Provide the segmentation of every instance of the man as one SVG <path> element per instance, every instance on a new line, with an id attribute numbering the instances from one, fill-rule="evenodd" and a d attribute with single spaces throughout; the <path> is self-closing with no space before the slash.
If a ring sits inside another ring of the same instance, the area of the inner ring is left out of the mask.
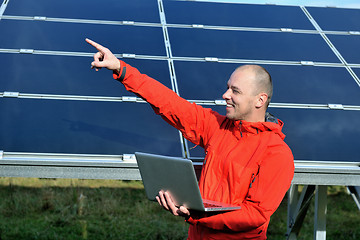
<path id="1" fill-rule="evenodd" d="M 293 154 L 283 140 L 285 136 L 281 131 L 283 123 L 279 120 L 266 113 L 272 94 L 272 84 L 270 75 L 264 68 L 254 65 L 248 65 L 237 68 L 232 74 L 227 84 L 229 89 L 222 95 L 226 102 L 226 117 L 211 110 L 186 101 L 157 81 L 141 73 L 136 69 L 115 57 L 110 50 L 86 38 L 86 41 L 98 50 L 91 65 L 97 71 L 103 67 L 113 71 L 113 77 L 123 83 L 126 89 L 140 96 L 152 106 L 156 114 L 160 115 L 167 122 L 181 131 L 188 140 L 204 148 L 206 153 L 199 182 L 199 187 L 203 198 L 241 206 L 240 210 L 218 213 L 197 215 L 182 206 L 175 206 L 169 194 L 160 191 L 157 199 L 159 204 L 173 214 L 184 217 L 190 225 L 188 239 L 266 239 L 266 233 L 271 215 L 275 212 L 291 183 L 294 172 Z"/>

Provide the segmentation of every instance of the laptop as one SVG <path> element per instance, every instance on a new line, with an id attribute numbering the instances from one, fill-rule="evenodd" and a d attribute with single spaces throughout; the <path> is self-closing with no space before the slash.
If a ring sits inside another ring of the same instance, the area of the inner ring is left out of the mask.
<path id="1" fill-rule="evenodd" d="M 240 209 L 240 206 L 232 205 L 219 202 L 202 199 L 199 188 L 194 168 L 191 160 L 182 158 L 172 157 L 136 152 L 135 154 L 140 173 L 142 178 L 147 197 L 149 200 L 156 201 L 156 197 L 160 190 L 167 191 L 169 192 L 176 206 L 183 206 L 191 210 L 204 211 L 202 212 L 215 211 L 228 211 Z"/>

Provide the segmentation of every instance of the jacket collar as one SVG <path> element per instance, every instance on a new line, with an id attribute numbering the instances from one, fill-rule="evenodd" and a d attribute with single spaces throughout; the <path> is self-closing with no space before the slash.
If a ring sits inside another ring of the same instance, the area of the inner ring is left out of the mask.
<path id="1" fill-rule="evenodd" d="M 248 135 L 257 134 L 261 132 L 273 132 L 277 134 L 283 139 L 285 138 L 285 134 L 282 133 L 283 122 L 279 119 L 269 113 L 266 113 L 265 118 L 265 122 L 249 122 L 242 120 L 240 120 L 234 121 L 234 125 L 240 130 L 241 137 L 244 134 Z"/>

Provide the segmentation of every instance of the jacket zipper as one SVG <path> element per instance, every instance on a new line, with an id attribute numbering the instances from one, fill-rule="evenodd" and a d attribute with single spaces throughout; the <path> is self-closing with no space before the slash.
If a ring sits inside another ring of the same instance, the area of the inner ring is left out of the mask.
<path id="1" fill-rule="evenodd" d="M 240 120 L 240 124 L 239 127 L 241 138 L 243 137 L 242 132 L 242 120 Z"/>
<path id="2" fill-rule="evenodd" d="M 251 179 L 253 180 L 251 180 L 249 188 L 251 188 L 253 183 L 254 183 L 254 182 L 256 178 L 257 177 L 253 175 L 255 175 L 253 172 Z"/>

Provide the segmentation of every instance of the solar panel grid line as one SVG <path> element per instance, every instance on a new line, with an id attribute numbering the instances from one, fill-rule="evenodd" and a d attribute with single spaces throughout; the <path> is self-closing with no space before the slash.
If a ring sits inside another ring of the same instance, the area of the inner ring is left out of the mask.
<path id="1" fill-rule="evenodd" d="M 229 63 L 250 64 L 256 64 L 277 65 L 305 65 L 302 63 L 307 62 L 313 62 L 312 66 L 329 67 L 344 67 L 346 66 L 342 63 L 334 63 L 306 61 L 301 60 L 297 61 L 279 61 L 273 60 L 251 59 L 229 59 L 225 58 L 209 57 L 202 57 L 204 58 L 196 57 L 176 57 L 178 56 L 172 57 L 173 60 L 182 61 L 205 62 L 206 62 L 212 59 L 216 60 L 216 62 L 223 63 Z"/>
<path id="2" fill-rule="evenodd" d="M 335 104 L 318 104 L 308 103 L 310 104 L 304 103 L 301 104 L 297 103 L 285 103 L 271 102 L 269 105 L 270 108 L 280 108 L 301 109 L 313 109 L 334 110 L 356 110 L 356 111 L 360 110 L 360 106 L 353 105 Z M 199 105 L 210 106 L 223 105 L 227 105 L 221 100 L 190 100 L 188 99 L 189 102 L 195 103 Z"/>
<path id="3" fill-rule="evenodd" d="M 138 97 L 124 96 L 117 97 L 101 96 L 92 96 L 70 95 L 42 94 L 28 93 L 12 92 L 5 91 L 7 92 L 0 92 L 0 97 L 7 98 L 31 99 L 54 100 L 63 100 L 86 101 L 113 102 L 122 102 L 143 103 L 147 102 Z M 278 103 L 274 102 L 269 105 L 270 108 L 279 108 L 302 109 L 312 109 L 335 110 L 343 110 L 358 111 L 360 110 L 360 106 L 352 105 L 346 105 L 338 103 L 336 104 L 310 104 L 305 103 L 301 104 L 297 103 Z M 186 99 L 190 102 L 205 106 L 212 106 L 227 105 L 221 100 L 196 100 Z"/>
<path id="4" fill-rule="evenodd" d="M 344 35 L 348 36 L 355 35 L 359 35 L 357 31 L 337 31 L 323 30 L 322 32 L 327 35 Z"/>
<path id="5" fill-rule="evenodd" d="M 338 57 L 340 61 L 344 63 L 346 66 L 347 64 L 347 63 L 345 59 L 344 59 L 340 53 L 332 43 L 328 37 L 323 33 L 321 34 L 324 39 L 327 43 L 336 56 Z"/>
<path id="6" fill-rule="evenodd" d="M 180 131 L 178 131 L 180 140 L 181 147 L 182 153 L 182 157 L 188 159 L 190 159 L 191 155 L 190 157 L 190 151 L 188 141 L 183 135 Z"/>
<path id="7" fill-rule="evenodd" d="M 235 59 L 217 58 L 219 63 L 228 63 L 251 64 L 257 64 L 280 65 L 302 65 L 301 62 L 303 61 L 284 61 L 268 60 L 246 59 Z M 79 52 L 59 51 L 39 50 L 33 49 L 29 49 L 28 53 L 42 55 L 67 56 L 75 56 L 92 57 L 94 53 Z M 137 59 L 160 60 L 168 60 L 169 58 L 165 56 L 145 55 L 124 53 L 114 53 L 115 56 L 119 58 L 133 58 Z M 206 58 L 214 58 L 212 57 L 205 57 L 201 58 L 193 57 L 178 57 L 174 56 L 170 58 L 173 60 L 183 61 L 206 62 Z M 345 64 L 341 63 L 314 62 L 314 66 L 325 67 L 345 67 Z M 0 53 L 20 53 L 22 49 L 8 49 L 0 48 Z M 350 67 L 360 68 L 360 64 L 348 64 L 349 68 Z M 130 56 L 135 55 L 135 57 Z"/>
<path id="8" fill-rule="evenodd" d="M 344 106 L 344 109 L 347 110 L 354 110 L 357 111 L 355 110 L 359 111 L 360 110 L 359 106 Z"/>
<path id="9" fill-rule="evenodd" d="M 177 93 L 179 95 L 180 95 L 178 86 L 175 72 L 174 63 L 172 59 L 168 59 L 169 72 L 173 89 L 173 91 Z"/>
<path id="10" fill-rule="evenodd" d="M 135 59 L 151 60 L 168 60 L 168 57 L 164 56 L 158 56 L 150 55 L 146 55 L 136 54 Z M 119 56 L 121 57 L 117 57 L 120 58 L 126 58 L 123 56 Z"/>
<path id="11" fill-rule="evenodd" d="M 306 104 L 286 103 L 270 103 L 269 107 L 272 108 L 281 108 L 300 109 L 314 109 L 333 110 L 343 110 L 354 111 L 358 111 L 360 110 L 360 106 L 353 105 L 333 104 Z"/>
<path id="12" fill-rule="evenodd" d="M 9 0 L 4 0 L 0 7 L 0 20 L 1 20 L 4 13 L 9 2 Z"/>
<path id="13" fill-rule="evenodd" d="M 170 77 L 173 91 L 179 95 L 180 95 L 178 86 L 176 76 L 173 59 L 172 58 L 172 53 L 170 40 L 166 24 L 166 18 L 164 6 L 162 0 L 158 0 L 159 13 L 160 19 L 162 26 L 165 46 L 168 59 L 168 64 Z M 190 153 L 187 140 L 184 138 L 183 134 L 179 131 L 178 130 L 179 135 L 182 153 L 183 158 L 188 158 L 190 157 Z"/>
<path id="14" fill-rule="evenodd" d="M 20 49 L 1 49 L 0 47 L 0 53 L 19 53 L 20 51 Z"/>
<path id="15" fill-rule="evenodd" d="M 171 59 L 172 55 L 171 47 L 169 37 L 166 25 L 166 19 L 164 11 L 163 4 L 161 0 L 158 0 L 159 12 L 160 20 L 162 24 L 163 35 L 166 52 L 167 56 L 169 60 L 169 72 L 172 84 L 173 90 L 177 93 L 178 93 L 176 85 L 175 77 L 175 73 L 173 68 L 172 65 Z"/>
<path id="16" fill-rule="evenodd" d="M 158 23 L 139 22 L 135 21 L 129 21 L 125 20 L 121 21 L 99 20 L 86 19 L 66 18 L 58 18 L 42 16 L 32 16 L 34 17 L 26 16 L 25 16 L 3 15 L 1 19 L 12 20 L 34 21 L 59 22 L 62 23 L 78 23 L 93 24 L 114 25 L 129 25 L 136 26 L 157 27 L 161 27 L 162 25 Z"/>
<path id="17" fill-rule="evenodd" d="M 178 94 L 179 96 L 179 91 L 177 83 L 174 65 L 172 58 L 172 54 L 170 40 L 166 25 L 166 18 L 163 5 L 162 0 L 158 0 L 159 12 L 160 19 L 162 24 L 163 33 L 165 46 L 168 59 L 168 64 L 170 77 L 172 86 L 172 90 Z"/>
<path id="18" fill-rule="evenodd" d="M 269 28 L 249 27 L 235 27 L 225 26 L 205 25 L 200 25 L 203 27 L 194 27 L 199 25 L 194 24 L 190 25 L 182 24 L 167 24 L 168 27 L 177 28 L 198 28 L 208 30 L 219 30 L 236 31 L 240 31 L 261 32 L 274 32 L 281 33 L 288 32 L 302 34 L 318 34 L 319 32 L 315 30 L 296 29 L 282 28 Z M 350 33 L 346 31 L 340 32 L 342 31 L 337 31 L 339 32 L 334 32 L 335 33 L 333 34 L 344 35 L 349 35 Z M 330 34 L 334 33 L 333 32 L 329 31 Z"/>
<path id="19" fill-rule="evenodd" d="M 360 31 L 349 31 L 348 33 L 351 35 L 360 35 Z"/>
<path id="20" fill-rule="evenodd" d="M 4 15 L 3 14 L 2 19 L 9 20 L 22 20 L 33 21 L 34 19 L 34 17 L 28 16 L 18 16 L 8 15 Z"/>
<path id="21" fill-rule="evenodd" d="M 73 95 L 69 95 L 47 94 L 31 93 L 9 92 L 0 93 L 1 98 L 2 97 L 10 97 L 28 99 L 32 99 L 63 100 L 67 100 L 88 101 L 93 101 L 114 102 L 127 102 L 146 103 L 145 101 L 140 98 L 136 97 L 124 96 L 117 97 L 101 96 L 89 96 Z"/>
<path id="22" fill-rule="evenodd" d="M 94 53 L 80 52 L 58 51 L 41 50 L 31 49 L 4 49 L 0 48 L 0 53 L 15 53 L 40 55 L 59 56 L 70 56 L 89 57 L 93 57 Z M 114 53 L 114 55 L 118 58 L 132 58 L 136 59 L 153 60 L 168 60 L 168 57 L 164 56 L 146 55 L 127 53 Z"/>
<path id="23" fill-rule="evenodd" d="M 211 30 L 220 30 L 239 31 L 250 31 L 269 32 L 281 32 L 281 29 L 279 28 L 269 28 L 249 27 L 242 27 L 222 26 L 211 25 L 189 24 L 175 24 L 167 23 L 166 25 L 167 27 L 176 28 L 191 28 L 189 29 L 195 28 Z M 306 32 L 313 33 L 317 33 L 317 31 L 313 30 L 312 31 L 308 31 Z"/>
<path id="24" fill-rule="evenodd" d="M 360 64 L 349 64 L 347 65 L 351 68 L 360 68 Z"/>
<path id="25" fill-rule="evenodd" d="M 346 68 L 349 73 L 354 79 L 360 88 L 360 80 L 356 73 L 352 70 L 353 69 L 348 66 L 346 66 Z"/>
<path id="26" fill-rule="evenodd" d="M 334 67 L 343 68 L 346 66 L 342 63 L 334 63 L 318 62 L 314 62 L 314 66 L 319 67 Z"/>
<path id="27" fill-rule="evenodd" d="M 58 18 L 42 16 L 32 16 L 34 17 L 26 16 L 6 15 L 2 15 L 2 19 L 11 20 L 37 21 L 59 22 L 68 23 L 84 23 L 93 24 L 116 25 L 128 25 L 139 26 L 158 27 L 162 27 L 163 24 L 146 22 L 128 21 L 120 21 L 98 20 L 87 19 L 65 18 Z M 270 28 L 248 27 L 242 27 L 220 26 L 213 25 L 183 24 L 175 24 L 167 23 L 165 24 L 167 27 L 180 28 L 199 28 L 200 25 L 202 29 L 217 30 L 247 31 L 274 32 L 288 32 L 283 30 L 288 28 Z M 359 35 L 360 33 L 357 31 L 333 31 L 325 30 L 321 32 L 332 35 Z M 320 33 L 316 30 L 296 29 L 291 29 L 291 33 L 316 34 Z"/>
<path id="28" fill-rule="evenodd" d="M 315 30 L 298 29 L 280 28 L 270 28 L 248 27 L 239 27 L 221 26 L 209 25 L 187 24 L 169 24 L 168 22 L 167 27 L 174 28 L 184 28 L 193 29 L 195 28 L 207 30 L 213 30 L 234 31 L 239 31 L 260 32 L 270 32 L 285 33 L 289 33 L 289 32 L 297 34 L 319 34 L 319 31 Z M 352 34 L 348 31 L 328 31 L 326 32 L 330 34 L 343 35 L 350 35 Z M 197 27 L 200 26 L 202 27 Z"/>

